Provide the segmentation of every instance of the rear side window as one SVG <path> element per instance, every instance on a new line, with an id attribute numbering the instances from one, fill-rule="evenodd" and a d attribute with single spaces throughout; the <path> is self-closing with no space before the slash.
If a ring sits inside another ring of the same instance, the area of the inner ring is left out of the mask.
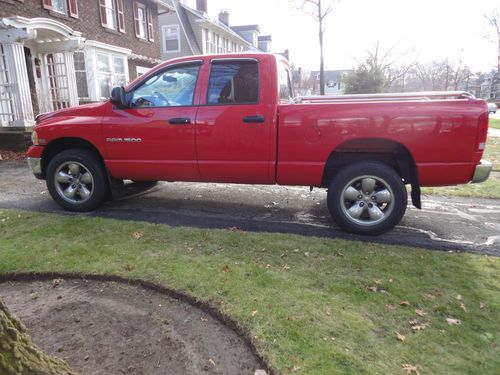
<path id="1" fill-rule="evenodd" d="M 207 104 L 211 105 L 238 104 L 247 104 L 258 103 L 259 89 L 259 69 L 257 61 L 231 61 L 227 62 L 212 62 L 208 91 Z"/>

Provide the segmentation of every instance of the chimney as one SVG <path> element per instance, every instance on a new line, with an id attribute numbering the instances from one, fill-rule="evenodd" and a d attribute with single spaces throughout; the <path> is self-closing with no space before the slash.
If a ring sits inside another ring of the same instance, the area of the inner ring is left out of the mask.
<path id="1" fill-rule="evenodd" d="M 220 22 L 227 26 L 229 26 L 229 12 L 226 10 L 222 10 L 219 14 L 218 18 Z"/>
<path id="2" fill-rule="evenodd" d="M 196 3 L 196 9 L 201 12 L 208 13 L 207 10 L 207 0 L 197 0 Z"/>

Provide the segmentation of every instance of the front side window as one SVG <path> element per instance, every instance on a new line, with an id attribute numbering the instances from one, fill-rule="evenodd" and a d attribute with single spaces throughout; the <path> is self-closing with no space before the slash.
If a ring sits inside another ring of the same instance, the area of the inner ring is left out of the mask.
<path id="1" fill-rule="evenodd" d="M 211 71 L 209 81 L 207 103 L 212 105 L 223 104 L 247 104 L 258 103 L 259 87 L 259 74 L 258 63 L 255 61 L 230 61 L 226 62 L 216 62 L 212 63 Z"/>
<path id="2" fill-rule="evenodd" d="M 180 34 L 179 25 L 169 25 L 167 26 L 163 26 L 164 52 L 180 52 Z"/>
<path id="3" fill-rule="evenodd" d="M 161 72 L 147 79 L 142 85 L 127 95 L 130 99 L 129 100 L 131 107 L 159 107 L 182 106 L 192 106 L 193 102 L 197 79 L 200 66 L 184 66 L 171 68 Z"/>

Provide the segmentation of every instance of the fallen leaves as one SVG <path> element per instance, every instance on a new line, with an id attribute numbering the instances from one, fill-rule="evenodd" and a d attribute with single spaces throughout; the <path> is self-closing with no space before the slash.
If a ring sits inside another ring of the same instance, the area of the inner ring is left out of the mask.
<path id="1" fill-rule="evenodd" d="M 397 340 L 402 341 L 400 342 L 404 342 L 406 338 L 405 336 L 397 332 L 396 331 L 396 336 Z"/>
<path id="2" fill-rule="evenodd" d="M 10 161 L 23 160 L 25 157 L 25 153 L 23 152 L 12 151 L 8 150 L 2 150 L 4 149 L 0 150 L 0 161 Z"/>
<path id="3" fill-rule="evenodd" d="M 415 312 L 418 316 L 423 317 L 426 315 L 424 311 L 421 309 L 416 309 Z"/>
<path id="4" fill-rule="evenodd" d="M 254 310 L 253 312 L 252 310 L 251 316 L 254 317 L 258 314 L 258 310 Z"/>
<path id="5" fill-rule="evenodd" d="M 482 311 L 486 306 L 486 304 L 482 302 L 480 302 L 479 307 Z"/>
<path id="6" fill-rule="evenodd" d="M 425 329 L 430 326 L 430 322 L 420 322 L 420 321 L 416 319 L 413 319 L 409 321 L 409 323 L 413 332 L 417 332 Z"/>
<path id="7" fill-rule="evenodd" d="M 410 302 L 408 301 L 402 301 L 398 304 L 401 306 L 410 306 Z"/>
<path id="8" fill-rule="evenodd" d="M 419 365 L 405 364 L 403 364 L 401 365 L 404 371 L 406 371 L 406 374 L 411 374 L 420 375 L 419 368 L 421 369 L 421 366 Z"/>
<path id="9" fill-rule="evenodd" d="M 223 272 L 228 273 L 226 272 L 230 272 L 230 267 L 227 265 L 226 264 L 223 268 Z"/>
<path id="10" fill-rule="evenodd" d="M 460 308 L 465 312 L 467 312 L 467 309 L 464 303 L 460 303 Z"/>
<path id="11" fill-rule="evenodd" d="M 447 323 L 452 326 L 456 326 L 461 325 L 461 321 L 458 319 L 450 318 L 446 318 Z"/>
<path id="12" fill-rule="evenodd" d="M 142 238 L 143 236 L 144 238 L 144 232 L 140 231 L 135 231 L 137 232 L 133 232 L 132 237 L 137 240 Z"/>
<path id="13" fill-rule="evenodd" d="M 61 285 L 64 281 L 62 278 L 56 278 L 58 279 L 54 279 L 52 283 L 52 287 L 55 288 L 56 288 Z"/>

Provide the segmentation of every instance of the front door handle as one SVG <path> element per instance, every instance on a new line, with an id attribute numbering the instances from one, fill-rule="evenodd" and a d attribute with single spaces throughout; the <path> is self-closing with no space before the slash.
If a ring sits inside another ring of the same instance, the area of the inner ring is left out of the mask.
<path id="1" fill-rule="evenodd" d="M 187 125 L 191 123 L 191 119 L 189 118 L 170 118 L 168 121 L 169 124 L 174 125 Z"/>
<path id="2" fill-rule="evenodd" d="M 257 116 L 246 116 L 243 118 L 243 122 L 246 123 L 264 123 L 265 121 L 265 120 L 264 116 L 260 115 L 255 115 Z"/>

